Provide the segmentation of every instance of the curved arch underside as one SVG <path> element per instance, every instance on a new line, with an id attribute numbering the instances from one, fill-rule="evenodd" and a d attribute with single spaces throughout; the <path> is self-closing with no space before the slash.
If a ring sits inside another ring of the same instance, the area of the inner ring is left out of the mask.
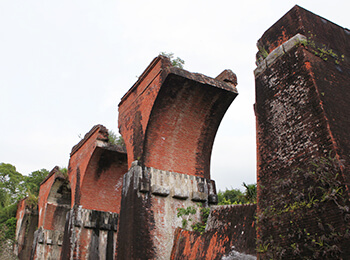
<path id="1" fill-rule="evenodd" d="M 237 81 L 236 76 L 231 70 L 225 70 L 214 79 L 201 74 L 191 72 L 172 66 L 169 59 L 160 55 L 153 60 L 129 91 L 124 96 L 119 104 L 119 129 L 125 141 L 129 168 L 134 160 L 140 160 L 143 166 L 203 177 L 210 178 L 210 158 L 214 139 L 220 123 L 228 107 L 238 94 L 236 89 Z"/>
<path id="2" fill-rule="evenodd" d="M 56 178 L 54 182 L 51 187 L 47 200 L 45 207 L 44 223 L 43 227 L 48 230 L 58 230 L 63 232 L 65 224 L 66 217 L 66 213 L 70 210 L 71 198 L 71 191 L 69 183 L 66 179 L 60 178 Z"/>
<path id="3" fill-rule="evenodd" d="M 116 151 L 99 147 L 96 148 L 91 157 L 82 181 L 81 192 L 82 193 L 80 204 L 86 209 L 119 213 L 123 178 L 124 173 L 127 171 L 126 154 Z"/>
<path id="4" fill-rule="evenodd" d="M 229 106 L 237 95 L 237 93 L 189 79 L 176 74 L 169 74 L 162 86 L 159 92 L 152 109 L 145 135 L 145 143 L 143 151 L 143 162 L 145 166 L 175 172 L 198 176 L 210 179 L 210 160 L 213 143 L 217 130 L 222 119 Z"/>

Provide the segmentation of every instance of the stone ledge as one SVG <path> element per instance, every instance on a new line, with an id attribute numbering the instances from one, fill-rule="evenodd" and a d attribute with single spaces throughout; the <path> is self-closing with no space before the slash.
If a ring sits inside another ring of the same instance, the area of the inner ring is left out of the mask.
<path id="1" fill-rule="evenodd" d="M 55 245 L 62 246 L 63 240 L 63 233 L 62 231 L 52 230 L 48 230 L 41 228 L 37 230 L 38 234 L 38 243 L 40 244 Z"/>
<path id="2" fill-rule="evenodd" d="M 184 200 L 190 199 L 194 201 L 203 202 L 207 201 L 211 204 L 217 204 L 217 196 L 215 190 L 215 181 L 196 176 L 161 170 L 150 167 L 142 168 L 136 160 L 130 169 L 124 176 L 124 182 L 123 195 L 124 197 L 127 193 L 131 184 L 134 190 L 136 190 L 141 193 L 149 193 L 155 196 L 160 196 L 165 197 L 170 196 L 175 199 Z"/>
<path id="3" fill-rule="evenodd" d="M 80 207 L 77 209 L 77 213 L 74 221 L 74 225 L 77 227 L 82 227 L 91 229 L 96 228 L 100 229 L 101 230 L 110 230 L 117 231 L 117 227 L 118 219 L 119 215 L 116 213 L 99 211 L 86 209 Z"/>
<path id="4" fill-rule="evenodd" d="M 208 197 L 208 195 L 206 193 L 202 192 L 198 192 L 194 191 L 193 193 L 192 191 L 192 200 L 198 202 L 206 202 Z"/>
<path id="5" fill-rule="evenodd" d="M 157 195 L 164 196 L 168 196 L 170 193 L 170 191 L 168 187 L 163 187 L 159 185 L 155 185 L 157 184 L 151 186 L 151 190 L 152 194 Z"/>
<path id="6" fill-rule="evenodd" d="M 189 198 L 189 192 L 178 188 L 174 188 L 174 191 L 173 198 L 184 200 L 187 200 L 185 199 Z"/>
<path id="7" fill-rule="evenodd" d="M 208 198 L 209 196 L 216 197 L 215 190 L 215 182 L 201 177 L 173 172 L 166 171 L 153 168 L 149 167 L 144 170 L 145 174 L 140 174 L 140 176 L 148 176 L 147 180 L 151 187 L 151 191 L 153 195 L 165 196 L 171 195 L 175 199 L 183 200 L 190 199 L 194 201 L 202 202 L 209 201 Z M 145 178 L 140 177 L 140 186 L 146 186 L 141 182 L 145 182 Z M 212 199 L 211 202 L 215 204 L 215 199 Z M 142 189 L 141 192 L 146 189 Z"/>
<path id="8" fill-rule="evenodd" d="M 254 71 L 254 73 L 255 77 L 256 77 L 262 73 L 267 68 L 277 60 L 277 59 L 285 54 L 298 44 L 302 43 L 302 42 L 307 40 L 306 36 L 303 35 L 298 33 L 287 41 L 282 44 L 269 53 L 267 57 L 259 63 L 257 67 Z"/>

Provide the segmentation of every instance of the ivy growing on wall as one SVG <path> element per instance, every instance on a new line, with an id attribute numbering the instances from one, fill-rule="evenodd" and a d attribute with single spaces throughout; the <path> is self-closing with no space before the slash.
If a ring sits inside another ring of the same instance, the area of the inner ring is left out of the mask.
<path id="1" fill-rule="evenodd" d="M 186 208 L 178 208 L 177 211 L 178 211 L 177 216 L 178 217 L 182 219 L 182 227 L 183 229 L 187 229 L 188 224 L 192 222 L 191 227 L 193 231 L 197 231 L 201 233 L 203 233 L 205 230 L 207 222 L 210 212 L 210 208 L 206 207 L 202 204 L 198 203 L 197 206 L 199 207 L 200 215 L 200 221 L 198 222 L 193 222 L 193 220 L 192 216 L 196 214 L 197 212 L 196 208 L 191 206 L 190 206 Z"/>

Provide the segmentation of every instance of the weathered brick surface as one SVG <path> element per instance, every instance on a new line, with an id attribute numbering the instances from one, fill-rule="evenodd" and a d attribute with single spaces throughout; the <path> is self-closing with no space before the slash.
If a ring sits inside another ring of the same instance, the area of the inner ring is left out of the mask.
<path id="1" fill-rule="evenodd" d="M 172 66 L 167 58 L 160 56 L 155 58 L 135 84 L 122 99 L 119 105 L 119 125 L 120 131 L 125 141 L 128 154 L 128 162 L 129 168 L 133 160 L 140 160 L 144 166 L 198 176 L 210 179 L 210 159 L 212 146 L 217 129 L 226 110 L 238 93 L 232 80 L 234 74 L 227 71 L 218 81 L 200 74 L 192 73 Z"/>
<path id="2" fill-rule="evenodd" d="M 56 230 L 63 231 L 65 223 L 66 213 L 69 211 L 71 202 L 71 193 L 69 184 L 66 176 L 63 175 L 56 166 L 51 172 L 47 178 L 43 181 L 40 188 L 39 197 L 39 214 L 40 220 L 39 227 L 43 226 L 42 227 L 47 230 Z M 42 205 L 44 202 L 44 208 Z"/>
<path id="3" fill-rule="evenodd" d="M 108 133 L 106 128 L 100 125 L 94 126 L 81 142 L 72 149 L 71 158 L 69 164 L 69 169 L 68 173 L 71 184 L 72 194 L 72 205 L 81 205 L 86 209 L 114 212 L 118 213 L 120 205 L 120 197 L 122 186 L 122 175 L 127 172 L 126 153 L 120 148 L 108 143 Z"/>
<path id="4" fill-rule="evenodd" d="M 325 44 L 332 43 L 331 48 L 337 52 L 339 51 L 346 55 L 350 52 L 347 42 L 350 35 L 350 30 L 341 27 L 326 19 L 316 15 L 309 11 L 304 9 L 301 7 L 296 5 L 286 14 L 272 26 L 268 29 L 258 41 L 258 48 L 264 49 L 269 53 L 298 33 L 308 37 L 312 36 L 314 40 Z"/>
<path id="5" fill-rule="evenodd" d="M 123 192 L 117 250 L 119 259 L 169 259 L 175 229 L 181 225 L 181 220 L 177 216 L 177 208 L 190 206 L 197 207 L 197 202 L 210 203 L 216 199 L 215 183 L 210 180 L 210 159 L 212 147 L 216 132 L 224 114 L 231 103 L 237 95 L 236 85 L 237 81 L 236 77 L 231 71 L 227 70 L 222 73 L 215 79 L 173 67 L 168 59 L 162 56 L 157 56 L 151 63 L 135 84 L 122 99 L 119 105 L 119 129 L 125 141 L 128 155 L 129 172 L 124 175 Z M 198 213 L 193 219 L 200 218 Z"/>
<path id="6" fill-rule="evenodd" d="M 66 215 L 70 208 L 71 204 L 71 194 L 67 176 L 65 176 L 60 172 L 58 167 L 56 166 L 43 181 L 40 186 L 38 205 L 39 213 L 39 218 L 38 229 L 34 234 L 34 239 L 32 255 L 32 259 L 48 259 L 52 258 L 59 259 L 61 251 L 62 240 L 66 217 Z"/>
<path id="7" fill-rule="evenodd" d="M 80 203 L 84 208 L 102 211 L 119 212 L 120 210 L 120 198 L 122 187 L 122 177 L 127 170 L 126 155 L 117 151 L 110 150 L 102 148 L 97 148 L 90 160 L 89 166 L 83 180 L 81 190 L 81 198 Z"/>
<path id="8" fill-rule="evenodd" d="M 122 204 L 120 215 L 118 242 L 118 259 L 169 259 L 171 252 L 171 246 L 173 242 L 175 229 L 182 226 L 182 218 L 177 216 L 177 208 L 186 208 L 190 206 L 196 209 L 196 214 L 190 216 L 194 223 L 200 220 L 198 203 L 203 203 L 203 205 L 208 205 L 215 194 L 215 184 L 210 180 L 194 176 L 159 170 L 152 168 L 144 168 L 135 163 L 124 177 Z M 188 226 L 190 229 L 190 222 Z"/>
<path id="9" fill-rule="evenodd" d="M 208 220 L 206 232 L 201 235 L 199 232 L 189 231 L 183 230 L 179 228 L 176 230 L 172 252 L 171 259 L 237 259 L 229 256 L 240 255 L 246 259 L 255 259 L 256 252 L 255 235 L 255 221 L 256 205 L 230 205 L 228 206 L 213 206 Z"/>
<path id="10" fill-rule="evenodd" d="M 116 222 L 120 208 L 123 176 L 127 170 L 127 159 L 126 154 L 121 147 L 108 143 L 108 131 L 104 126 L 98 125 L 93 127 L 77 145 L 73 147 L 68 169 L 68 174 L 71 185 L 72 193 L 72 208 L 66 221 L 65 234 L 64 233 L 62 259 L 67 259 L 71 257 L 75 259 L 91 259 L 106 258 L 111 259 L 115 253 L 116 236 L 117 232 L 116 224 L 108 223 L 108 221 Z"/>
<path id="11" fill-rule="evenodd" d="M 127 170 L 127 160 L 124 148 L 108 143 L 108 130 L 100 124 L 93 127 L 77 145 L 73 147 L 68 169 L 68 177 L 61 173 L 58 167 L 54 168 L 41 184 L 39 195 L 39 229 L 35 232 L 32 259 L 73 259 L 113 259 L 115 251 L 118 215 L 120 208 L 122 185 L 122 176 Z"/>
<path id="12" fill-rule="evenodd" d="M 138 165 L 130 168 L 128 172 L 124 176 L 123 188 L 119 226 L 117 249 L 118 254 L 116 259 L 153 259 L 155 255 L 154 249 L 151 237 L 150 230 L 154 224 L 153 214 L 150 210 L 150 196 L 147 194 L 137 192 L 140 184 L 139 177 L 142 171 Z"/>
<path id="13" fill-rule="evenodd" d="M 35 231 L 34 245 L 35 245 L 34 251 L 32 251 L 32 255 L 30 259 L 60 259 L 62 242 L 63 234 L 63 232 L 58 230 L 47 230 L 42 227 L 39 228 L 39 229 Z"/>
<path id="14" fill-rule="evenodd" d="M 39 228 L 33 237 L 33 224 L 38 219 L 22 200 L 18 207 L 16 236 L 18 240 L 17 252 L 20 259 L 29 259 L 28 241 L 35 240 L 31 259 L 149 259 L 255 259 L 255 206 L 230 206 L 213 208 L 204 234 L 179 229 L 182 220 L 177 215 L 177 208 L 192 206 L 198 210 L 192 218 L 199 221 L 198 201 L 207 206 L 217 201 L 215 184 L 210 178 L 210 157 L 215 134 L 226 110 L 237 95 L 237 78 L 228 69 L 214 79 L 173 67 L 167 58 L 160 56 L 153 60 L 119 104 L 119 129 L 124 138 L 128 155 L 121 148 L 108 143 L 108 130 L 97 124 L 72 150 L 68 170 L 68 180 L 55 168 L 41 184 L 39 199 Z M 350 31 L 296 6 L 267 30 L 258 42 L 256 78 L 256 103 L 258 167 L 258 227 L 257 240 L 260 259 L 298 259 L 302 257 L 318 259 L 347 259 L 350 254 L 349 242 L 350 141 L 349 92 L 350 62 Z M 320 164 L 310 167 L 310 160 Z"/>
<path id="15" fill-rule="evenodd" d="M 118 214 L 116 213 L 98 211 L 94 210 L 84 209 L 81 207 L 74 207 L 68 214 L 63 241 L 63 246 L 61 259 L 115 259 L 115 247 L 117 234 Z"/>
<path id="16" fill-rule="evenodd" d="M 49 174 L 43 181 L 40 185 L 39 197 L 38 198 L 39 219 L 38 227 L 40 227 L 44 225 L 45 221 L 46 209 L 50 194 L 50 192 L 52 196 L 54 196 L 51 192 L 52 186 L 54 185 L 55 181 L 59 181 L 65 178 L 64 177 L 59 171 L 59 169 L 57 166 L 53 168 Z M 51 219 L 46 221 L 49 226 L 53 224 L 47 222 L 54 220 L 52 219 L 54 218 L 49 218 Z"/>
<path id="17" fill-rule="evenodd" d="M 319 106 L 323 111 L 329 133 L 331 133 L 332 141 L 335 151 L 346 163 L 345 168 L 349 168 L 350 154 L 350 134 L 347 130 L 350 126 L 350 119 L 345 112 L 349 110 L 349 102 L 347 102 L 350 96 L 348 80 L 349 75 L 350 57 L 350 50 L 349 46 L 350 36 L 350 30 L 339 26 L 298 6 L 296 6 L 264 33 L 264 34 L 258 42 L 258 48 L 266 50 L 270 52 L 298 33 L 305 36 L 308 39 L 316 44 L 316 56 L 315 52 L 309 51 L 309 55 L 304 60 L 304 65 L 312 78 L 316 93 L 320 102 Z M 326 57 L 320 57 L 322 52 L 319 48 L 323 48 L 329 51 L 334 55 L 338 58 Z M 343 175 L 349 185 L 350 180 L 348 175 Z M 310 46 L 310 42 L 306 44 Z"/>
<path id="18" fill-rule="evenodd" d="M 72 152 L 71 152 L 68 170 L 69 179 L 71 184 L 72 196 L 72 207 L 80 204 L 82 182 L 91 157 L 95 149 L 97 144 L 97 140 L 100 140 L 106 142 L 108 141 L 108 132 L 106 128 L 100 125 L 97 125 L 92 128 L 78 144 L 72 148 Z"/>
<path id="19" fill-rule="evenodd" d="M 16 242 L 14 250 L 15 254 L 17 255 L 19 259 L 30 259 L 31 252 L 32 246 L 34 239 L 34 232 L 37 228 L 38 222 L 38 212 L 37 208 L 27 204 L 27 197 L 18 202 L 18 206 L 16 216 L 17 221 L 16 226 Z"/>
<path id="20" fill-rule="evenodd" d="M 275 212 L 275 217 L 261 219 L 258 238 L 261 243 L 273 241 L 270 249 L 280 253 L 274 256 L 299 260 L 300 254 L 305 257 L 316 257 L 320 250 L 307 236 L 315 235 L 315 241 L 331 237 L 331 232 L 342 232 L 347 229 L 346 212 L 341 210 L 335 202 L 326 203 L 319 187 L 320 183 L 315 181 L 318 177 L 309 177 L 310 161 L 334 156 L 336 163 L 342 162 L 342 167 L 328 166 L 327 171 L 333 174 L 333 178 L 345 192 L 341 196 L 347 201 L 344 185 L 349 189 L 349 176 L 350 120 L 348 116 L 350 94 L 349 89 L 349 48 L 350 32 L 324 19 L 296 6 L 267 31 L 258 42 L 258 46 L 271 54 L 263 61 L 261 52 L 257 55 L 259 67 L 256 73 L 256 102 L 255 107 L 257 123 L 258 175 L 258 216 L 266 216 L 267 212 Z M 271 56 L 277 54 L 274 49 L 282 43 L 288 44 L 287 40 L 298 33 L 304 34 L 308 40 L 301 44 L 297 44 L 286 52 L 285 45 L 281 46 L 279 57 L 270 62 Z M 341 251 L 341 257 L 349 256 L 348 247 L 349 239 L 344 236 L 327 242 L 333 245 L 334 256 Z M 296 215 L 305 200 L 310 203 L 303 216 Z M 314 199 L 307 198 L 313 188 L 318 190 Z M 322 48 L 335 55 L 321 56 Z M 294 202 L 294 219 L 290 210 Z M 331 229 L 324 228 L 331 224 Z"/>
<path id="21" fill-rule="evenodd" d="M 139 78 L 137 82 L 133 86 L 123 97 L 119 105 L 119 111 L 118 124 L 120 132 L 124 139 L 128 155 L 128 167 L 130 168 L 133 161 L 141 158 L 143 151 L 143 147 L 144 137 L 151 111 L 158 92 L 164 79 L 164 71 L 166 66 L 171 66 L 170 61 L 163 58 L 154 59 L 148 67 Z"/>

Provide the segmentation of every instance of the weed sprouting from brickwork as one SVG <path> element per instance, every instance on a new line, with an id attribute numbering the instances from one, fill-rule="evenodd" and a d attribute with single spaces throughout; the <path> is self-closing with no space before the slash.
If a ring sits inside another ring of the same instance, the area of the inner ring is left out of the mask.
<path id="1" fill-rule="evenodd" d="M 205 207 L 201 206 L 200 209 L 200 211 L 201 221 L 196 223 L 192 225 L 193 230 L 196 231 L 200 232 L 201 234 L 205 232 L 206 227 L 208 218 L 210 213 L 210 209 L 209 207 Z"/>
<path id="2" fill-rule="evenodd" d="M 179 208 L 177 209 L 178 213 L 177 212 L 177 217 L 181 217 L 182 219 L 182 228 L 184 229 L 188 228 L 187 227 L 188 222 L 190 222 L 194 220 L 190 217 L 188 216 L 196 214 L 196 209 L 194 207 L 190 206 L 186 208 Z"/>
<path id="3" fill-rule="evenodd" d="M 202 234 L 205 230 L 210 211 L 210 208 L 203 205 L 199 203 L 199 204 L 196 205 L 199 207 L 200 215 L 201 219 L 200 222 L 194 223 L 191 226 L 192 229 L 201 233 Z M 188 223 L 193 221 L 193 220 L 191 216 L 197 213 L 197 211 L 194 207 L 190 206 L 186 208 L 178 208 L 177 211 L 178 211 L 177 216 L 182 218 L 182 228 L 186 230 Z"/>
<path id="4" fill-rule="evenodd" d="M 303 45 L 305 47 L 315 55 L 321 58 L 325 61 L 328 61 L 329 59 L 333 59 L 335 63 L 335 64 L 339 65 L 343 60 L 344 62 L 345 57 L 343 54 L 339 55 L 332 49 L 328 47 L 324 44 L 316 44 L 314 40 L 313 39 L 316 35 L 311 34 L 309 30 L 309 32 L 307 32 L 311 35 L 306 40 L 302 40 L 299 44 Z"/>

